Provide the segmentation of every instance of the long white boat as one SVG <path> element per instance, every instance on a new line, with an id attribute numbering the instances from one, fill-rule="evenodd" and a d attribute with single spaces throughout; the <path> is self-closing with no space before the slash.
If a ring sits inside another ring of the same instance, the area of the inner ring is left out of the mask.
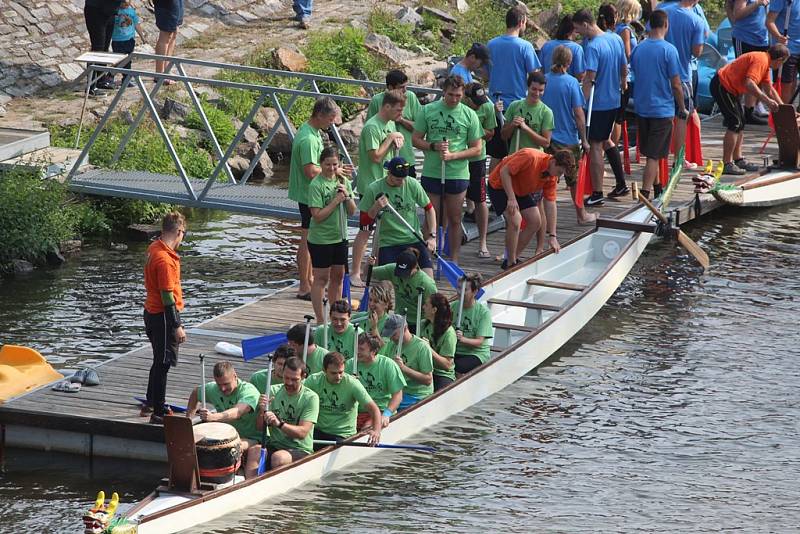
<path id="1" fill-rule="evenodd" d="M 727 204 L 744 207 L 767 207 L 790 203 L 800 200 L 800 172 L 779 171 L 765 174 L 736 185 L 719 185 L 709 191 L 714 197 Z"/>
<path id="2" fill-rule="evenodd" d="M 626 228 L 599 227 L 565 245 L 559 254 L 549 253 L 531 260 L 488 281 L 481 299 L 491 310 L 494 327 L 492 359 L 451 385 L 395 417 L 382 433 L 382 440 L 389 443 L 399 443 L 500 391 L 545 361 L 580 330 L 598 312 L 624 280 L 654 235 L 640 230 L 635 225 L 647 224 L 652 214 L 643 207 L 632 211 L 620 220 L 631 224 Z M 126 512 L 125 517 L 129 523 L 119 531 L 142 534 L 171 533 L 192 527 L 253 505 L 344 468 L 382 450 L 375 448 L 338 446 L 329 447 L 287 466 L 250 480 L 237 479 L 229 487 L 193 494 L 157 490 Z M 355 436 L 354 441 L 365 441 L 365 436 Z"/>

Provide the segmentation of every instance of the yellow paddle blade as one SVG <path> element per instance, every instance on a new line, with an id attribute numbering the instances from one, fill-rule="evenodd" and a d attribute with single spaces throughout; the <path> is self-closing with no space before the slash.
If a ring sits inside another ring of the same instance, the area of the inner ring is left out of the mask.
<path id="1" fill-rule="evenodd" d="M 710 174 L 713 170 L 713 160 L 709 159 L 706 164 L 704 170 L 704 174 Z"/>
<path id="2" fill-rule="evenodd" d="M 118 493 L 113 491 L 112 496 L 106 511 L 109 520 L 112 519 L 118 506 L 119 502 L 119 497 Z"/>
<path id="3" fill-rule="evenodd" d="M 716 181 L 720 181 L 719 180 L 723 173 L 724 169 L 724 164 L 722 160 L 720 160 L 719 165 L 715 173 L 714 174 Z"/>
<path id="4" fill-rule="evenodd" d="M 105 501 L 105 494 L 103 490 L 100 490 L 97 495 L 97 496 L 93 509 L 102 509 L 103 506 Z"/>

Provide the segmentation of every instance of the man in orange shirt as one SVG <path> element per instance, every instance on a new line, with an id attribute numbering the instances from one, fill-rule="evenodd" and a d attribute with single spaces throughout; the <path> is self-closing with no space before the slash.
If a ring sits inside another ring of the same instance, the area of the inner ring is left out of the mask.
<path id="1" fill-rule="evenodd" d="M 575 168 L 574 156 L 568 150 L 560 150 L 551 155 L 532 148 L 524 148 L 503 159 L 490 175 L 487 191 L 497 215 L 504 215 L 506 222 L 506 234 L 505 238 L 506 254 L 505 268 L 519 263 L 518 253 L 525 249 L 541 224 L 541 220 L 537 206 L 543 197 L 549 243 L 557 253 L 560 249 L 556 233 L 556 190 L 559 177 Z M 521 218 L 526 220 L 526 228 L 520 233 Z"/>
<path id="2" fill-rule="evenodd" d="M 186 334 L 180 316 L 184 306 L 180 281 L 180 258 L 176 251 L 185 236 L 185 219 L 180 213 L 172 212 L 163 217 L 161 236 L 148 247 L 144 275 L 146 294 L 144 321 L 147 335 L 153 350 L 153 361 L 150 371 L 147 392 L 147 405 L 141 409 L 143 417 L 152 412 L 149 423 L 162 424 L 165 413 L 165 402 L 167 375 L 170 367 L 177 364 L 179 345 L 186 341 Z"/>
<path id="3" fill-rule="evenodd" d="M 747 162 L 742 155 L 743 131 L 745 127 L 744 111 L 739 96 L 746 94 L 752 95 L 768 106 L 771 111 L 777 111 L 781 98 L 772 86 L 770 78 L 770 69 L 777 69 L 789 58 L 789 50 L 784 44 L 771 45 L 767 52 L 751 52 L 742 55 L 718 71 L 711 80 L 710 90 L 723 115 L 723 124 L 727 128 L 723 142 L 723 150 L 724 174 L 733 175 L 740 175 L 758 170 L 758 166 Z"/>

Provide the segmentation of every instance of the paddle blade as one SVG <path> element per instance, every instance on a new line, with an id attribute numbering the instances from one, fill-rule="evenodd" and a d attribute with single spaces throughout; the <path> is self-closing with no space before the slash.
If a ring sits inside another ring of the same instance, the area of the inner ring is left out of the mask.
<path id="1" fill-rule="evenodd" d="M 640 144 L 639 143 L 639 137 L 638 128 L 637 130 L 637 135 L 635 151 L 635 162 L 638 164 L 642 163 L 641 162 L 641 156 L 639 148 Z"/>
<path id="2" fill-rule="evenodd" d="M 350 278 L 346 273 L 343 280 L 342 293 L 342 298 L 350 303 L 351 301 L 351 289 Z"/>
<path id="3" fill-rule="evenodd" d="M 678 230 L 677 237 L 678 242 L 693 256 L 704 269 L 708 269 L 710 265 L 710 260 L 706 252 L 693 240 L 681 230 Z"/>
<path id="4" fill-rule="evenodd" d="M 367 311 L 368 310 L 369 300 L 369 287 L 366 287 L 359 305 L 358 311 L 363 312 Z"/>
<path id="5" fill-rule="evenodd" d="M 255 358 L 275 351 L 281 344 L 285 343 L 287 339 L 285 333 L 280 333 L 243 340 L 241 343 L 244 361 L 249 361 Z"/>
<path id="6" fill-rule="evenodd" d="M 443 255 L 448 256 L 452 255 L 451 254 L 450 250 L 449 235 L 449 230 L 446 230 L 444 234 L 444 241 L 443 245 L 442 250 Z"/>
<path id="7" fill-rule="evenodd" d="M 701 142 L 701 133 L 699 121 L 695 121 L 693 115 L 688 121 L 686 139 L 686 160 L 700 166 L 704 165 Z"/>
<path id="8" fill-rule="evenodd" d="M 264 474 L 266 471 L 266 460 L 267 452 L 266 447 L 262 446 L 257 473 L 259 476 Z"/>
<path id="9" fill-rule="evenodd" d="M 668 183 L 669 177 L 668 162 L 667 158 L 664 158 L 659 161 L 659 182 L 664 189 Z"/>
<path id="10" fill-rule="evenodd" d="M 589 170 L 589 164 L 590 162 L 588 152 L 581 157 L 578 170 L 577 181 L 575 188 L 575 195 L 574 202 L 577 208 L 584 208 L 584 202 L 583 198 L 586 193 L 588 183 L 588 190 L 591 190 L 591 178 Z"/>
<path id="11" fill-rule="evenodd" d="M 439 258 L 439 264 L 446 278 L 452 287 L 459 290 L 459 281 L 465 274 L 463 270 L 458 265 L 453 262 L 449 262 L 440 257 Z M 474 298 L 479 299 L 484 295 L 485 291 L 481 288 L 476 294 Z"/>

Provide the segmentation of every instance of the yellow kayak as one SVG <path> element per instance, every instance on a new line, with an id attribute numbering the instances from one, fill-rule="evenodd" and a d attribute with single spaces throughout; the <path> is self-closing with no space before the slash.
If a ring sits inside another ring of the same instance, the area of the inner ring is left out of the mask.
<path id="1" fill-rule="evenodd" d="M 4 345 L 0 350 L 0 403 L 38 387 L 55 381 L 63 379 L 63 375 L 58 372 L 48 363 L 44 357 L 35 350 L 27 347 L 12 345 Z"/>

